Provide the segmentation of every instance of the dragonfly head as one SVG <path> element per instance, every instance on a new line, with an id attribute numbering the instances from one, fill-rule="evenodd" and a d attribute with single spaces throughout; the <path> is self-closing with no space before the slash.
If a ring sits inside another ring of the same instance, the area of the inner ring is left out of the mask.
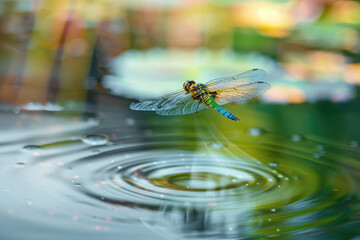
<path id="1" fill-rule="evenodd" d="M 186 92 L 189 92 L 191 86 L 195 84 L 195 81 L 190 80 L 185 82 L 184 81 L 183 87 Z"/>

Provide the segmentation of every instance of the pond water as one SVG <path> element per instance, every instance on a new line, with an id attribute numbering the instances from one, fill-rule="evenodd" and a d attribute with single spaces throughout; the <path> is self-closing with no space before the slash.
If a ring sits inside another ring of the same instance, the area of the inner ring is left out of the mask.
<path id="1" fill-rule="evenodd" d="M 2 166 L 0 172 L 0 225 L 3 239 L 63 239 L 75 237 L 90 239 L 315 239 L 359 239 L 360 209 L 359 195 L 360 165 L 359 130 L 355 127 L 360 117 L 354 109 L 358 107 L 358 103 L 338 104 L 327 103 L 292 105 L 266 105 L 258 103 L 226 106 L 241 120 L 234 123 L 214 111 L 204 110 L 192 121 L 192 116 L 162 117 L 150 112 L 133 112 L 129 108 L 130 101 L 96 94 L 90 103 L 69 102 L 45 104 L 33 103 L 22 106 L 1 105 L 0 153 Z"/>

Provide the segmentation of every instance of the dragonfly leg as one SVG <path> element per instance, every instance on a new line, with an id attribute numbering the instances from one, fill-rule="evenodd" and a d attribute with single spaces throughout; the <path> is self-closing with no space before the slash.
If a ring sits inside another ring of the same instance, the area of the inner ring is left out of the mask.
<path id="1" fill-rule="evenodd" d="M 201 102 L 200 100 L 198 103 L 196 112 L 193 117 L 192 119 L 193 121 L 198 112 L 199 106 Z"/>

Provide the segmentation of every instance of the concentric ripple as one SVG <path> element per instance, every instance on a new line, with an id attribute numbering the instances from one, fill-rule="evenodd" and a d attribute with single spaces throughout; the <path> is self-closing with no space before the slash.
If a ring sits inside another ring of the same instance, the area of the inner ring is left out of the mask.
<path id="1" fill-rule="evenodd" d="M 83 187 L 85 187 L 90 195 L 96 195 L 98 184 L 106 182 L 105 186 L 107 190 L 112 193 L 108 198 L 114 201 L 129 200 L 129 198 L 138 203 L 157 205 L 162 205 L 164 200 L 171 201 L 175 204 L 184 204 L 184 201 L 189 201 L 193 203 L 203 203 L 214 204 L 222 198 L 226 204 L 239 199 L 248 198 L 253 194 L 257 194 L 286 186 L 289 182 L 280 180 L 280 174 L 263 164 L 229 158 L 221 155 L 212 155 L 184 152 L 174 152 L 148 151 L 150 152 L 133 153 L 125 158 L 102 167 L 100 160 L 98 168 L 94 171 L 88 172 L 87 178 L 84 176 L 88 169 L 87 165 L 72 166 L 73 170 L 82 175 L 82 179 L 84 179 Z M 107 162 L 105 157 L 102 161 Z M 99 198 L 104 197 L 99 195 Z"/>
<path id="2" fill-rule="evenodd" d="M 73 187 L 77 188 L 81 184 L 81 192 L 95 200 L 118 206 L 124 206 L 140 213 L 146 209 L 152 210 L 154 215 L 146 218 L 137 216 L 147 226 L 164 226 L 157 231 L 169 229 L 173 232 L 180 232 L 188 237 L 200 236 L 191 231 L 201 232 L 202 237 L 215 234 L 225 239 L 233 239 L 243 235 L 266 236 L 270 234 L 302 234 L 303 230 L 311 228 L 319 232 L 326 231 L 327 227 L 339 221 L 355 221 L 356 210 L 352 207 L 356 202 L 357 196 L 354 179 L 341 166 L 332 164 L 335 159 L 331 152 L 337 150 L 328 148 L 328 152 L 316 157 L 308 152 L 308 144 L 315 145 L 309 139 L 299 145 L 282 145 L 266 143 L 247 145 L 247 151 L 257 158 L 223 154 L 229 150 L 225 142 L 217 144 L 223 148 L 215 148 L 209 143 L 204 151 L 174 150 L 177 140 L 169 137 L 164 143 L 162 136 L 152 136 L 151 141 L 105 152 L 74 161 L 66 166 L 81 177 Z M 192 221 L 185 220 L 190 211 L 196 213 L 196 219 Z M 314 149 L 325 151 L 318 143 Z M 192 224 L 199 224 L 203 227 L 193 229 Z M 187 145 L 175 147 L 188 149 Z M 223 225 L 229 226 L 224 230 Z"/>

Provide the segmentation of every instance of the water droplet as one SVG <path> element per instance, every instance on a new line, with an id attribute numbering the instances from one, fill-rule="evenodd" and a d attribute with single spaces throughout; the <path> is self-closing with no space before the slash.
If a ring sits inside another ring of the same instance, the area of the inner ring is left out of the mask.
<path id="1" fill-rule="evenodd" d="M 74 186 L 76 187 L 80 187 L 83 186 L 79 183 L 74 183 Z"/>
<path id="2" fill-rule="evenodd" d="M 298 134 L 294 134 L 291 136 L 291 140 L 294 142 L 299 142 L 303 140 L 304 139 L 303 136 L 302 136 Z"/>
<path id="3" fill-rule="evenodd" d="M 355 140 L 354 140 L 350 142 L 350 145 L 353 147 L 358 147 L 359 145 L 357 141 Z"/>
<path id="4" fill-rule="evenodd" d="M 91 145 L 104 145 L 108 143 L 109 139 L 107 136 L 103 135 L 91 134 L 87 134 L 89 135 L 84 135 L 81 140 L 85 143 Z"/>
<path id="5" fill-rule="evenodd" d="M 210 144 L 211 147 L 215 149 L 220 149 L 224 147 L 224 145 L 220 143 L 218 143 L 214 142 Z"/>
<path id="6" fill-rule="evenodd" d="M 274 162 L 270 162 L 268 165 L 271 167 L 277 167 L 280 165 L 278 163 Z"/>
<path id="7" fill-rule="evenodd" d="M 129 126 L 131 126 L 135 125 L 136 120 L 135 122 L 135 120 L 131 118 L 127 118 L 126 120 L 126 124 Z"/>
<path id="8" fill-rule="evenodd" d="M 96 149 L 92 151 L 95 155 L 96 154 L 100 153 L 100 150 Z"/>
<path id="9" fill-rule="evenodd" d="M 36 145 L 28 145 L 23 147 L 24 150 L 33 152 L 41 150 L 40 149 L 40 147 Z"/>
<path id="10" fill-rule="evenodd" d="M 20 112 L 20 108 L 19 107 L 15 107 L 14 106 L 13 111 L 15 114 L 19 114 Z"/>
<path id="11" fill-rule="evenodd" d="M 28 201 L 28 205 L 32 205 L 32 202 L 30 201 Z"/>
<path id="12" fill-rule="evenodd" d="M 294 179 L 301 179 L 301 177 L 299 176 L 295 176 Z"/>
<path id="13" fill-rule="evenodd" d="M 119 170 L 122 169 L 122 166 L 117 166 L 117 167 Z"/>
<path id="14" fill-rule="evenodd" d="M 271 209 L 272 212 L 275 212 L 277 210 L 275 209 Z"/>
<path id="15" fill-rule="evenodd" d="M 265 134 L 267 131 L 260 128 L 252 127 L 253 128 L 249 128 L 248 127 L 247 132 L 249 135 L 257 137 L 258 136 Z"/>
<path id="16" fill-rule="evenodd" d="M 49 102 L 45 104 L 43 108 L 44 110 L 49 111 L 62 111 L 63 109 L 63 107 L 57 103 L 55 102 Z"/>
<path id="17" fill-rule="evenodd" d="M 31 102 L 29 103 L 28 103 L 22 106 L 23 109 L 30 111 L 42 111 L 44 108 L 42 104 L 37 102 Z"/>

